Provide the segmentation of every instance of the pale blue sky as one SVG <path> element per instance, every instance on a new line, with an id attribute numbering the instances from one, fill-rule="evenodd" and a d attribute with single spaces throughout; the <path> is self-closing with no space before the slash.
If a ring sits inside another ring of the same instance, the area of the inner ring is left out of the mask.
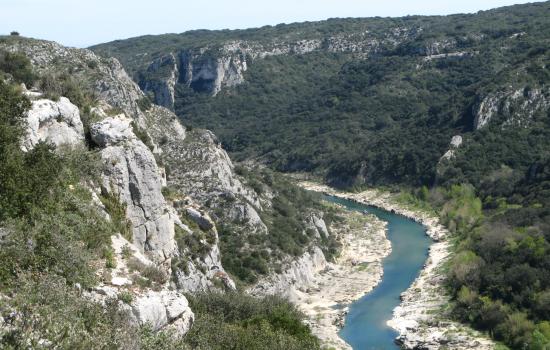
<path id="1" fill-rule="evenodd" d="M 421 15 L 432 15 L 458 13 L 469 13 L 496 7 L 535 1 L 506 0 L 334 0 L 153 0 L 0 0 L 0 34 L 5 34 L 13 30 L 19 31 L 22 35 L 57 41 L 66 45 L 81 47 L 113 40 L 148 34 L 177 33 L 193 29 L 225 29 L 246 28 L 285 23 L 320 20 L 335 17 L 355 17 Z"/>

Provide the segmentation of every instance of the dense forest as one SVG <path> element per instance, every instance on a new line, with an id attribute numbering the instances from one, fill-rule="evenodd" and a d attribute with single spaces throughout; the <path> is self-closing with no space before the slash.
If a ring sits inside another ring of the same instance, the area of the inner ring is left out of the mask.
<path id="1" fill-rule="evenodd" d="M 212 96 L 182 83 L 175 84 L 175 112 L 193 126 L 210 128 L 219 136 L 225 147 L 237 160 L 255 160 L 283 172 L 304 171 L 323 176 L 328 183 L 338 187 L 384 186 L 392 190 L 409 191 L 410 200 L 437 211 L 442 220 L 455 235 L 455 256 L 449 269 L 449 288 L 455 298 L 454 317 L 475 326 L 515 349 L 547 349 L 550 343 L 550 89 L 550 1 L 481 12 L 477 14 L 440 17 L 407 17 L 396 19 L 334 19 L 322 22 L 275 26 L 243 31 L 198 31 L 180 34 L 143 37 L 100 45 L 94 50 L 118 57 L 139 82 L 152 59 L 179 50 L 219 45 L 231 40 L 253 41 L 265 45 L 283 40 L 323 39 L 368 30 L 371 39 L 378 39 L 383 44 L 367 55 L 319 49 L 305 54 L 275 55 L 253 60 L 244 75 L 245 82 Z M 383 41 L 385 34 L 397 28 L 406 29 L 410 35 L 392 44 Z M 463 142 L 450 156 L 442 159 L 454 135 L 461 135 Z"/>

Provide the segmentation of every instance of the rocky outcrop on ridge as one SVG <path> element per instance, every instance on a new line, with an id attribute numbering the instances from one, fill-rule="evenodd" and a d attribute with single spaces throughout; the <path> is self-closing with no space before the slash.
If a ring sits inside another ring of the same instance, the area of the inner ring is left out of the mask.
<path id="1" fill-rule="evenodd" d="M 501 125 L 504 127 L 525 127 L 529 125 L 538 114 L 545 113 L 550 107 L 550 89 L 546 88 L 537 88 L 533 89 L 526 87 L 515 89 L 511 87 L 507 90 L 490 93 L 483 97 L 473 108 L 473 113 L 475 117 L 473 126 L 476 131 L 488 125 L 491 121 L 497 117 L 501 117 Z"/>

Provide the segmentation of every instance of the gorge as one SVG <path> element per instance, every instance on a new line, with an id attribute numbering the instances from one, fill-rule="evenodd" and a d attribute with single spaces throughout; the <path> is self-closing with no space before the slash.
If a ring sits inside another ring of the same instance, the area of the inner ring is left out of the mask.
<path id="1" fill-rule="evenodd" d="M 0 37 L 0 349 L 239 349 L 292 350 L 347 349 L 488 349 L 548 350 L 550 339 L 550 0 L 467 14 L 389 18 L 341 18 L 237 30 L 198 30 L 175 34 L 149 35 L 94 45 L 88 49 L 66 47 L 55 42 L 24 37 L 17 32 Z"/>

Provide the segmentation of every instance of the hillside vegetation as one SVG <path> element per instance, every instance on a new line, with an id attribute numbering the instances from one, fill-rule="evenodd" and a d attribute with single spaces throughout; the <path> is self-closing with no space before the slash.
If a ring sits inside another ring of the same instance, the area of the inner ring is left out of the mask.
<path id="1" fill-rule="evenodd" d="M 203 294 L 189 297 L 196 316 L 196 324 L 188 337 L 183 338 L 172 330 L 159 330 L 148 324 L 138 324 L 130 306 L 142 288 L 158 288 L 167 279 L 156 266 L 150 265 L 144 269 L 142 283 L 112 296 L 106 296 L 102 303 L 89 296 L 99 285 L 110 280 L 117 263 L 111 238 L 119 233 L 131 235 L 124 206 L 116 196 L 102 197 L 103 207 L 94 203 L 92 190 L 98 182 L 104 167 L 98 147 L 90 138 L 90 108 L 99 105 L 97 97 L 68 74 L 47 75 L 35 70 L 26 55 L 0 51 L 0 349 L 186 349 L 193 348 L 228 349 L 270 348 L 275 349 L 319 349 L 319 342 L 302 322 L 304 317 L 292 304 L 279 298 L 253 298 L 236 292 L 229 294 Z M 61 145 L 56 149 L 53 143 L 41 141 L 30 150 L 24 151 L 21 144 L 27 133 L 27 114 L 33 102 L 21 83 L 40 88 L 44 97 L 57 101 L 62 96 L 68 96 L 79 106 L 87 139 L 77 146 Z M 215 331 L 211 329 L 213 316 L 216 315 Z M 125 254 L 132 255 L 132 249 L 127 245 Z"/>
<path id="2" fill-rule="evenodd" d="M 307 171 L 323 176 L 329 184 L 342 187 L 385 186 L 395 189 L 412 188 L 409 200 L 436 209 L 445 224 L 455 234 L 456 254 L 449 268 L 448 286 L 455 298 L 454 317 L 488 332 L 514 349 L 547 349 L 550 343 L 550 210 L 549 174 L 550 125 L 550 1 L 481 12 L 477 14 L 440 17 L 407 17 L 395 19 L 346 19 L 235 31 L 198 31 L 174 35 L 142 37 L 100 45 L 94 48 L 97 52 L 118 57 L 142 84 L 153 78 L 148 68 L 153 60 L 167 54 L 207 47 L 206 54 L 215 57 L 227 55 L 220 47 L 231 41 L 243 41 L 252 47 L 259 45 L 265 49 L 282 42 L 289 43 L 304 40 L 320 40 L 323 44 L 346 36 L 356 43 L 372 40 L 378 43 L 367 50 L 330 50 L 327 45 L 302 53 L 292 52 L 249 59 L 242 83 L 224 88 L 215 95 L 180 80 L 176 82 L 174 109 L 181 119 L 194 126 L 209 128 L 216 132 L 226 149 L 237 159 L 261 162 L 281 171 Z M 463 143 L 450 147 L 451 137 L 461 135 Z M 397 31 L 407 35 L 392 36 Z"/>

